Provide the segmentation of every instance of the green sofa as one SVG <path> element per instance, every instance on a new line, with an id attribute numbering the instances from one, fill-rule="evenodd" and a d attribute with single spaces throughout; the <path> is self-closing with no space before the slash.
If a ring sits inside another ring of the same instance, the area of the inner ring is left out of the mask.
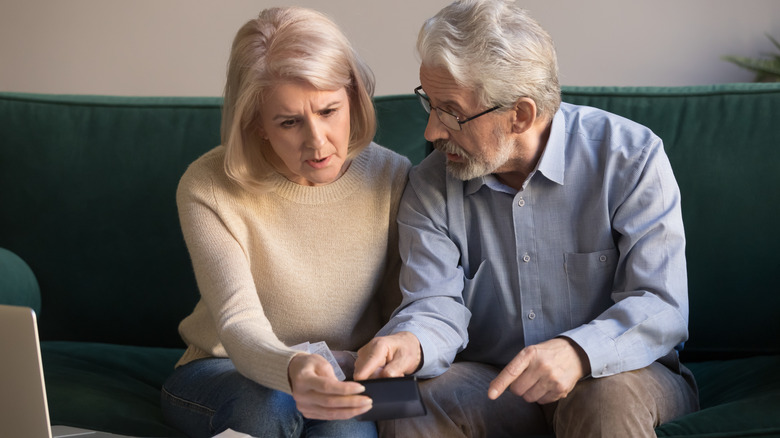
<path id="1" fill-rule="evenodd" d="M 178 436 L 163 421 L 158 405 L 160 386 L 184 349 L 175 328 L 199 297 L 179 227 L 174 198 L 177 182 L 188 164 L 219 142 L 220 98 L 159 98 L 43 95 L 0 92 L 0 303 L 31 306 L 38 311 L 45 375 L 53 423 L 99 429 L 135 436 Z M 702 410 L 657 428 L 657 435 L 716 437 L 780 436 L 780 194 L 780 84 L 733 84 L 671 88 L 566 87 L 564 101 L 604 108 L 647 125 L 663 138 L 681 189 L 686 232 L 690 294 L 690 337 L 682 356 L 699 381 Z M 430 149 L 422 134 L 427 119 L 413 95 L 377 97 L 376 102 L 379 121 L 378 142 L 419 162 Z"/>

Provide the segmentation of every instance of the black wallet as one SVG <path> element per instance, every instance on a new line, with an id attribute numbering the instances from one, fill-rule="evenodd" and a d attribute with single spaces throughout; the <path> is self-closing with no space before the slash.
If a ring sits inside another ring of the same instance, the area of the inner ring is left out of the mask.
<path id="1" fill-rule="evenodd" d="M 427 411 L 422 401 L 416 377 L 412 376 L 397 378 L 384 378 L 359 381 L 365 388 L 364 394 L 370 397 L 374 403 L 372 409 L 356 418 L 361 421 L 370 421 L 387 420 L 425 415 Z"/>

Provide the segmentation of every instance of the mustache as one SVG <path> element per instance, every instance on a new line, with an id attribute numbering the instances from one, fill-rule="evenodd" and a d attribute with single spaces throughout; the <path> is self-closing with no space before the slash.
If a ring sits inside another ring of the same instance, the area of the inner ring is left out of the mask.
<path id="1" fill-rule="evenodd" d="M 456 154 L 462 156 L 468 156 L 463 149 L 451 142 L 447 140 L 435 140 L 433 143 L 434 148 L 444 153 Z"/>

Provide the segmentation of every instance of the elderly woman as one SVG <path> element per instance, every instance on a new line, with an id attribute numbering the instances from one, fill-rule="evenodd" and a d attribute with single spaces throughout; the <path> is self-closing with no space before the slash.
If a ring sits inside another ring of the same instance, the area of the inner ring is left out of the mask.
<path id="1" fill-rule="evenodd" d="M 364 388 L 358 382 L 338 380 L 334 367 L 322 356 L 290 348 L 300 343 L 325 341 L 349 376 L 354 360 L 352 352 L 370 340 L 399 302 L 396 212 L 410 166 L 409 160 L 371 142 L 376 125 L 372 96 L 373 76 L 335 24 L 320 13 L 303 8 L 272 8 L 245 24 L 235 36 L 229 63 L 222 121 L 222 144 L 192 163 L 180 181 L 177 200 L 183 234 L 189 249 L 201 297 L 191 315 L 182 320 L 179 330 L 188 348 L 162 390 L 163 411 L 168 422 L 191 437 L 211 437 L 229 428 L 255 436 L 375 436 L 375 424 L 351 419 L 371 408 L 371 399 L 360 394 Z"/>

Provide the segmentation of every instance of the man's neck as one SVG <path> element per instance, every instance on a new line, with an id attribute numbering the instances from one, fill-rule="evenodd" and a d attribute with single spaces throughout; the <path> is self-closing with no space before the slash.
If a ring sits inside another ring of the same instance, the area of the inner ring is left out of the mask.
<path id="1" fill-rule="evenodd" d="M 551 127 L 551 120 L 539 120 L 537 129 L 532 129 L 519 136 L 517 140 L 517 154 L 497 170 L 494 174 L 502 183 L 519 191 L 522 190 L 524 184 L 528 177 L 536 168 L 542 156 L 550 135 Z"/>

